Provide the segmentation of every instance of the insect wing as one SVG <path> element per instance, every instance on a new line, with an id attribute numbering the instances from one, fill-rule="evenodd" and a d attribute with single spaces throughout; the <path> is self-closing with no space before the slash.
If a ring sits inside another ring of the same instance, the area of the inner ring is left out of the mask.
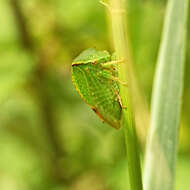
<path id="1" fill-rule="evenodd" d="M 90 106 L 96 113 L 100 118 L 108 123 L 115 128 L 120 128 L 121 108 L 118 98 L 119 90 L 118 83 L 108 77 L 116 74 L 112 67 L 108 68 L 103 67 L 99 64 L 88 63 L 88 64 L 73 65 L 72 70 L 72 74 L 73 82 L 78 92 L 86 103 L 90 105 Z"/>

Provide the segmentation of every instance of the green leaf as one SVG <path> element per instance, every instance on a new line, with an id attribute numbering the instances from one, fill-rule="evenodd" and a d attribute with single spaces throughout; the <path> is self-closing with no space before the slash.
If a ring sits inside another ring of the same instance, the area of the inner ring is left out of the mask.
<path id="1" fill-rule="evenodd" d="M 161 43 L 155 79 L 152 99 L 151 118 L 150 131 L 147 144 L 145 163 L 145 167 L 144 184 L 145 190 L 170 190 L 174 189 L 175 171 L 177 148 L 178 130 L 182 97 L 183 83 L 185 50 L 186 32 L 187 24 L 188 0 L 169 0 L 168 4 L 163 32 L 162 42 Z"/>

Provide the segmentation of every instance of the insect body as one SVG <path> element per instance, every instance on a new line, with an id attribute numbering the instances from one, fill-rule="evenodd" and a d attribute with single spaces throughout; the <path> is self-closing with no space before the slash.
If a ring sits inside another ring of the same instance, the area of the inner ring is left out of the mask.
<path id="1" fill-rule="evenodd" d="M 121 107 L 119 95 L 119 85 L 117 79 L 118 75 L 117 66 L 112 59 L 110 54 L 106 51 L 98 51 L 91 48 L 84 51 L 73 61 L 72 66 L 72 80 L 75 87 L 77 91 L 85 102 L 92 108 L 102 121 L 109 123 L 113 128 L 120 129 Z"/>

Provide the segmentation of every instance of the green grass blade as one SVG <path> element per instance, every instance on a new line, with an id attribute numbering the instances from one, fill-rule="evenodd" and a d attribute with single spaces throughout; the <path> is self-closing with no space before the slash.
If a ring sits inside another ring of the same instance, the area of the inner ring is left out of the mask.
<path id="1" fill-rule="evenodd" d="M 145 159 L 144 182 L 145 190 L 173 190 L 175 182 L 175 166 L 177 150 L 178 128 L 179 124 L 181 103 L 182 97 L 184 68 L 185 48 L 188 8 L 189 0 L 169 0 L 167 8 L 162 40 L 159 55 L 154 85 L 152 101 L 150 131 L 148 139 Z"/>

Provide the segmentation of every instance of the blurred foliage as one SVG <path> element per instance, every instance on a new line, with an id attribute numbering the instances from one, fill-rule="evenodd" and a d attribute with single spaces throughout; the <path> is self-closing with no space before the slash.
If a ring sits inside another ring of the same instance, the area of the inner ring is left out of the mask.
<path id="1" fill-rule="evenodd" d="M 0 183 L 0 190 L 23 190 L 27 189 L 52 190 L 83 190 L 87 189 L 96 190 L 126 190 L 127 178 L 124 142 L 122 130 L 118 131 L 111 128 L 106 124 L 102 124 L 96 116 L 81 100 L 72 85 L 70 69 L 72 59 L 85 48 L 94 47 L 101 49 L 107 49 L 112 51 L 110 27 L 107 10 L 97 1 L 75 0 L 66 1 L 56 0 L 0 0 L 0 7 L 0 55 L 1 59 L 0 68 Z M 158 1 L 146 0 L 142 2 L 137 0 L 129 5 L 130 30 L 136 70 L 139 81 L 146 96 L 146 100 L 150 104 L 152 83 L 164 16 L 166 1 Z M 179 161 L 177 168 L 177 189 L 183 189 L 190 184 L 188 177 L 190 173 L 190 127 L 190 100 L 190 39 L 188 34 L 185 88 L 183 100 L 184 104 L 181 124 Z"/>

